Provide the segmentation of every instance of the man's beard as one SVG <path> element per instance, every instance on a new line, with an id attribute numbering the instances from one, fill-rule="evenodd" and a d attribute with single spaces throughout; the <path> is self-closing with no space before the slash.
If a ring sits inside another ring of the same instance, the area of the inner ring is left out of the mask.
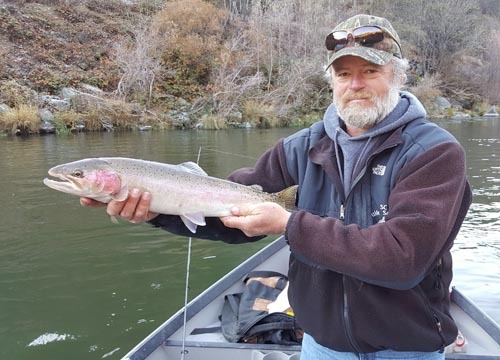
<path id="1" fill-rule="evenodd" d="M 391 85 L 386 95 L 382 97 L 377 97 L 363 91 L 350 94 L 345 94 L 344 97 L 348 100 L 366 98 L 372 102 L 369 106 L 365 103 L 347 102 L 347 105 L 342 105 L 342 99 L 337 98 L 334 92 L 334 98 L 333 102 L 337 110 L 339 117 L 348 125 L 358 128 L 364 129 L 371 128 L 386 117 L 395 107 L 399 100 L 399 90 L 397 86 Z"/>

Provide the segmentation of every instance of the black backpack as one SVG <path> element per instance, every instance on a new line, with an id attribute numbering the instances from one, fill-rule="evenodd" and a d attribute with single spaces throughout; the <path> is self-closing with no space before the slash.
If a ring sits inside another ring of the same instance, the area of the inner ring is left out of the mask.
<path id="1" fill-rule="evenodd" d="M 221 325 L 222 333 L 229 342 L 239 342 L 266 344 L 301 345 L 303 333 L 292 314 L 283 312 L 268 313 L 267 305 L 275 300 L 286 286 L 288 278 L 280 273 L 268 271 L 255 271 L 248 274 L 244 280 L 245 290 L 241 293 L 226 295 L 221 315 Z"/>

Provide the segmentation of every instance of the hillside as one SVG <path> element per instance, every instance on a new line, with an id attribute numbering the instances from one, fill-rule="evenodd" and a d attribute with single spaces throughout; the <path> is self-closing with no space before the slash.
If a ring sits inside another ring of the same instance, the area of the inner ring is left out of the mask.
<path id="1" fill-rule="evenodd" d="M 78 5 L 63 1 L 28 2 L 24 1 L 8 1 L 0 6 L 0 86 L 2 98 L 0 101 L 12 105 L 16 98 L 7 91 L 8 87 L 20 91 L 29 88 L 41 93 L 55 94 L 66 86 L 77 87 L 83 82 L 107 91 L 115 90 L 119 77 L 119 68 L 112 58 L 113 46 L 123 38 L 131 35 L 130 30 L 143 16 L 145 10 L 121 1 L 83 1 Z"/>

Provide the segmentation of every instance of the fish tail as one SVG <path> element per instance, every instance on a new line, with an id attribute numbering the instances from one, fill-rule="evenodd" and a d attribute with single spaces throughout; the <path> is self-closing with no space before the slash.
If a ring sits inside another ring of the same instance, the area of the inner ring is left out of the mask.
<path id="1" fill-rule="evenodd" d="M 292 210 L 296 209 L 296 202 L 298 185 L 293 185 L 275 194 L 278 200 L 278 203 L 286 209 L 288 210 Z"/>

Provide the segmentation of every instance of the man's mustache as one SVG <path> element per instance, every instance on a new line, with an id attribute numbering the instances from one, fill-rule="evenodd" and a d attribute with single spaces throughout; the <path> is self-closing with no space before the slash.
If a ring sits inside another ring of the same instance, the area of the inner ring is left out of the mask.
<path id="1" fill-rule="evenodd" d="M 343 99 L 345 101 L 357 100 L 364 99 L 369 100 L 373 100 L 373 95 L 369 93 L 365 92 L 359 92 L 355 93 L 348 93 L 344 94 Z"/>

